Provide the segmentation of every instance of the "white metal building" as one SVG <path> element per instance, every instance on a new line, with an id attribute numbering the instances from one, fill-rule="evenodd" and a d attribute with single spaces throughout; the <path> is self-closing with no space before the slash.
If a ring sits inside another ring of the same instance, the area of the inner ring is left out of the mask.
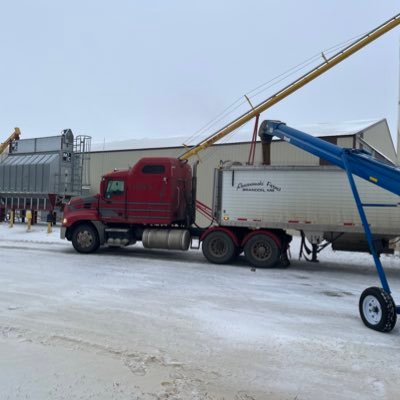
<path id="1" fill-rule="evenodd" d="M 142 157 L 155 157 L 159 156 L 176 157 L 183 153 L 185 149 L 181 144 L 185 138 L 170 138 L 166 139 L 148 139 L 107 143 L 98 145 L 91 153 L 90 162 L 90 193 L 97 193 L 100 181 L 102 175 L 115 169 L 123 169 L 133 165 Z M 373 120 L 355 121 L 338 124 L 318 124 L 298 127 L 298 129 L 344 147 L 361 148 L 371 151 L 376 157 L 383 158 L 396 163 L 397 158 L 395 149 L 386 120 Z M 214 169 L 223 161 L 229 160 L 244 163 L 248 161 L 251 133 L 239 132 L 228 143 L 217 144 L 199 154 L 198 179 L 198 186 L 197 195 L 198 199 L 211 207 Z M 255 163 L 265 163 L 273 165 L 324 165 L 325 161 L 309 154 L 283 141 L 275 140 L 268 146 L 262 147 L 258 141 L 255 157 Z M 199 219 L 200 223 L 204 223 L 204 220 Z M 197 160 L 193 159 L 193 163 Z"/>

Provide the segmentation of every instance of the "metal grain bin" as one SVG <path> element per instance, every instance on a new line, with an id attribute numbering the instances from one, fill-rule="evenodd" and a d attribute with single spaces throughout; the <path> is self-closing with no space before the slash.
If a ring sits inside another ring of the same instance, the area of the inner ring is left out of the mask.
<path id="1" fill-rule="evenodd" d="M 75 141 L 71 130 L 67 129 L 63 131 L 62 135 L 51 137 L 18 140 L 11 143 L 9 155 L 0 163 L 0 208 L 24 208 L 28 205 L 34 209 L 52 209 L 55 205 L 59 205 L 73 196 L 80 195 L 82 190 L 82 172 L 88 159 L 87 153 L 90 149 L 90 138 L 86 136 L 78 136 Z"/>

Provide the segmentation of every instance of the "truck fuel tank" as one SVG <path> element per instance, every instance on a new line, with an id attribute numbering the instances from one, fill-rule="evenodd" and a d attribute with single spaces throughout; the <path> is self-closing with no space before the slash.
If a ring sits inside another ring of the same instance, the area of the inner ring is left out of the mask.
<path id="1" fill-rule="evenodd" d="M 143 233 L 142 240 L 143 246 L 146 248 L 153 248 L 175 250 L 188 250 L 190 243 L 190 234 L 188 230 L 180 229 L 145 229 Z"/>

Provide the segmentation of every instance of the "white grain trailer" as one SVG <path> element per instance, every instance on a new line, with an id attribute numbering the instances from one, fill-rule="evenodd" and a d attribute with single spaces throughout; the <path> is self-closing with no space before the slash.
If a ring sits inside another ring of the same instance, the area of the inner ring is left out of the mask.
<path id="1" fill-rule="evenodd" d="M 215 171 L 213 204 L 214 217 L 218 226 L 207 231 L 203 238 L 203 254 L 212 262 L 223 263 L 231 261 L 234 256 L 244 250 L 246 259 L 254 266 L 267 267 L 275 265 L 280 260 L 285 261 L 286 250 L 289 240 L 286 232 L 292 230 L 302 232 L 312 245 L 313 261 L 322 244 L 331 243 L 334 250 L 369 251 L 362 224 L 346 174 L 343 170 L 332 166 L 308 167 L 297 167 L 249 166 L 236 164 L 223 165 Z M 356 177 L 356 181 L 362 201 L 366 204 L 380 204 L 366 210 L 370 227 L 373 231 L 378 253 L 392 253 L 388 242 L 400 235 L 400 218 L 399 197 L 376 185 Z"/>

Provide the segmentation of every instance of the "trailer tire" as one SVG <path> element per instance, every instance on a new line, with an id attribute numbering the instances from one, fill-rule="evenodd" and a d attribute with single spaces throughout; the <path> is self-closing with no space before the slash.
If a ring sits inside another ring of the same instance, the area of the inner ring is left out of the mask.
<path id="1" fill-rule="evenodd" d="M 226 233 L 219 231 L 215 231 L 208 234 L 202 243 L 202 252 L 206 259 L 212 263 L 219 264 L 224 264 L 229 262 L 233 260 L 237 253 L 236 247 L 232 239 Z"/>
<path id="2" fill-rule="evenodd" d="M 274 266 L 278 263 L 280 254 L 280 250 L 277 244 L 274 239 L 267 235 L 263 234 L 258 234 L 251 237 L 246 243 L 244 247 L 245 258 L 252 266 L 260 268 L 270 268 Z"/>
<path id="3" fill-rule="evenodd" d="M 389 332 L 394 328 L 397 319 L 396 306 L 392 296 L 383 289 L 378 287 L 369 287 L 361 294 L 359 304 L 359 309 L 362 320 L 366 326 L 374 330 L 382 332 Z"/>
<path id="4" fill-rule="evenodd" d="M 97 231 L 91 224 L 82 224 L 74 228 L 72 235 L 72 242 L 73 246 L 77 252 L 82 253 L 91 253 L 97 250 L 100 244 L 100 243 Z"/>

